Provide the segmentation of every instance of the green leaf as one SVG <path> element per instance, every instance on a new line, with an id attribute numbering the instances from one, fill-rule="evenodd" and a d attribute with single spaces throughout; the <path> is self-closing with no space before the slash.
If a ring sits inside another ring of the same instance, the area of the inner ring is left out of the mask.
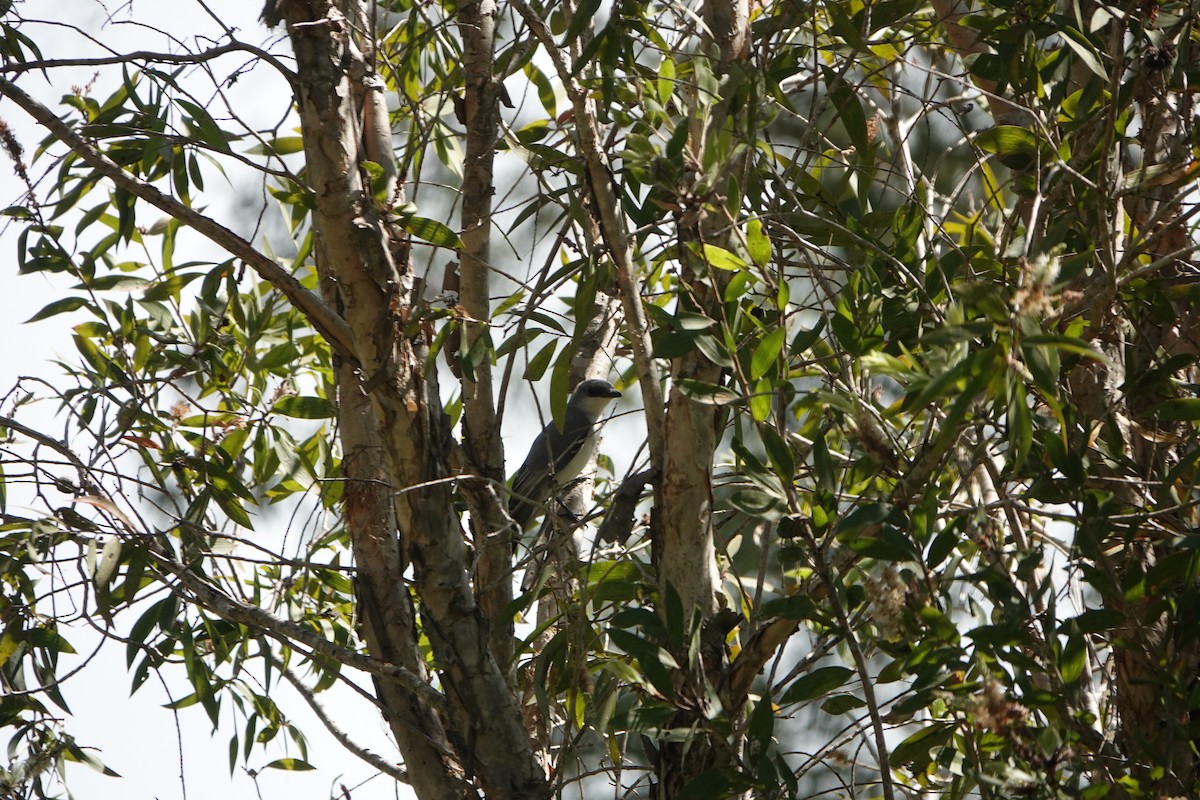
<path id="1" fill-rule="evenodd" d="M 311 396 L 299 396 L 287 395 L 276 401 L 272 407 L 272 412 L 289 417 L 303 419 L 329 419 L 335 416 L 336 410 L 333 404 L 326 398 Z"/>
<path id="2" fill-rule="evenodd" d="M 676 69 L 674 61 L 670 53 L 665 53 L 660 63 L 656 83 L 656 91 L 659 102 L 662 106 L 666 107 L 674 93 L 676 82 Z"/>
<path id="3" fill-rule="evenodd" d="M 836 488 L 836 483 L 832 457 L 829 452 L 825 439 L 824 431 L 820 431 L 813 439 L 812 455 L 817 487 L 828 492 L 832 491 Z"/>
<path id="4" fill-rule="evenodd" d="M 696 336 L 694 341 L 697 349 L 707 358 L 715 364 L 724 367 L 732 367 L 733 361 L 721 340 L 712 335 L 702 334 Z"/>
<path id="5" fill-rule="evenodd" d="M 816 620 L 822 618 L 813 599 L 805 595 L 793 595 L 786 597 L 776 598 L 763 604 L 758 611 L 758 617 L 763 619 L 778 618 L 799 620 L 808 619 Z"/>
<path id="6" fill-rule="evenodd" d="M 388 176 L 383 166 L 376 162 L 368 160 L 359 161 L 359 168 L 367 175 L 370 192 L 380 204 L 386 204 L 388 200 Z"/>
<path id="7" fill-rule="evenodd" d="M 401 217 L 401 224 L 404 230 L 417 238 L 435 245 L 453 249 L 460 249 L 464 246 L 458 235 L 446 225 L 436 220 L 417 216 Z"/>
<path id="8" fill-rule="evenodd" d="M 122 543 L 120 537 L 110 536 L 102 549 L 99 561 L 96 565 L 93 577 L 93 581 L 97 588 L 107 589 L 115 578 L 117 570 L 120 564 L 120 558 L 122 550 Z"/>
<path id="9" fill-rule="evenodd" d="M 761 341 L 755 349 L 751 360 L 750 371 L 750 380 L 757 380 L 767 373 L 772 367 L 783 358 L 783 348 L 787 335 L 786 327 L 778 326 L 771 330 Z"/>
<path id="10" fill-rule="evenodd" d="M 1109 81 L 1109 76 L 1102 66 L 1101 59 L 1091 43 L 1084 34 L 1069 26 L 1065 26 L 1059 29 L 1060 38 L 1074 53 L 1077 58 L 1095 75 L 1106 85 Z"/>
<path id="11" fill-rule="evenodd" d="M 710 317 L 700 313 L 683 311 L 679 311 L 676 316 L 671 319 L 672 324 L 681 331 L 697 331 L 710 330 L 716 326 L 716 321 Z"/>
<path id="12" fill-rule="evenodd" d="M 272 347 L 267 353 L 258 359 L 259 366 L 268 370 L 280 369 L 293 364 L 303 356 L 294 343 L 289 341 Z"/>
<path id="13" fill-rule="evenodd" d="M 752 488 L 743 488 L 732 492 L 722 504 L 741 512 L 754 519 L 771 520 L 779 520 L 787 514 L 787 505 L 784 498 L 760 489 Z"/>
<path id="14" fill-rule="evenodd" d="M 831 697 L 821 705 L 821 709 L 827 713 L 833 715 L 840 715 L 865 706 L 865 701 L 853 695 L 845 694 L 838 694 Z"/>
<path id="15" fill-rule="evenodd" d="M 781 705 L 788 705 L 807 701 L 826 694 L 842 686 L 855 674 L 854 670 L 840 666 L 829 666 L 817 668 L 799 678 L 788 687 L 780 701 Z"/>
<path id="16" fill-rule="evenodd" d="M 776 473 L 784 480 L 795 473 L 795 460 L 788 444 L 773 426 L 763 426 L 760 431 L 763 444 L 769 460 Z"/>
<path id="17" fill-rule="evenodd" d="M 677 793 L 675 800 L 715 800 L 742 795 L 751 790 L 754 785 L 753 781 L 733 766 L 710 769 L 695 777 Z"/>
<path id="18" fill-rule="evenodd" d="M 136 225 L 136 197 L 126 189 L 119 186 L 113 189 L 112 202 L 118 211 L 118 220 L 117 237 L 127 242 L 131 241 Z"/>
<path id="19" fill-rule="evenodd" d="M 664 649 L 628 631 L 611 627 L 606 630 L 614 643 L 624 651 L 637 659 L 638 663 L 649 682 L 663 697 L 672 698 L 675 694 L 669 670 L 677 670 L 679 666 L 673 657 Z"/>
<path id="20" fill-rule="evenodd" d="M 587 588 L 587 596 L 591 602 L 603 602 L 617 600 L 629 601 L 641 596 L 645 589 L 645 577 L 640 566 L 630 561 L 599 561 L 587 565 L 581 577 Z"/>
<path id="21" fill-rule="evenodd" d="M 253 524 L 245 509 L 232 493 L 218 489 L 214 486 L 211 493 L 213 499 L 225 514 L 236 524 L 249 530 L 253 530 Z"/>
<path id="22" fill-rule="evenodd" d="M 775 396 L 771 382 L 765 378 L 758 381 L 749 399 L 749 404 L 752 418 L 757 422 L 763 422 L 770 416 Z"/>
<path id="23" fill-rule="evenodd" d="M 745 269 L 747 265 L 745 261 L 733 253 L 715 245 L 704 243 L 702 247 L 703 258 L 709 266 L 728 271 L 736 271 Z"/>
<path id="24" fill-rule="evenodd" d="M 282 136 L 268 141 L 266 145 L 261 145 L 250 148 L 250 152 L 258 154 L 262 154 L 273 153 L 277 155 L 287 155 L 302 152 L 304 147 L 302 137 L 298 136 Z"/>
<path id="25" fill-rule="evenodd" d="M 862 36 L 860 29 L 849 15 L 847 9 L 849 4 L 834 3 L 822 4 L 822 9 L 829 15 L 830 28 L 836 35 L 841 37 L 853 51 L 862 52 L 870 52 L 870 46 Z"/>
<path id="26" fill-rule="evenodd" d="M 316 769 L 309 762 L 300 759 L 288 757 L 275 760 L 265 765 L 263 769 L 276 769 L 288 771 L 308 771 Z"/>
<path id="27" fill-rule="evenodd" d="M 893 508 L 889 503 L 879 502 L 864 505 L 851 512 L 842 518 L 837 526 L 837 533 L 843 533 L 855 531 L 884 522 L 892 514 Z"/>
<path id="28" fill-rule="evenodd" d="M 1157 416 L 1162 421 L 1193 421 L 1200 420 L 1200 398 L 1176 398 L 1164 402 L 1157 407 Z"/>
<path id="29" fill-rule="evenodd" d="M 900 767 L 911 762 L 919 766 L 927 765 L 932 759 L 930 752 L 932 748 L 941 746 L 950 739 L 954 731 L 954 723 L 946 722 L 936 722 L 911 735 L 893 749 L 889 759 L 891 765 L 896 768 Z"/>
<path id="30" fill-rule="evenodd" d="M 550 396 L 550 403 L 553 423 L 560 432 L 564 429 L 566 409 L 572 388 L 569 383 L 571 363 L 574 355 L 573 348 L 566 348 L 560 354 L 551 373 Z"/>
<path id="31" fill-rule="evenodd" d="M 1069 637 L 1061 655 L 1059 659 L 1059 668 L 1064 684 L 1070 685 L 1078 681 L 1084 671 L 1088 656 L 1086 642 L 1084 636 L 1076 632 Z"/>
<path id="32" fill-rule="evenodd" d="M 73 740 L 68 737 L 65 743 L 65 756 L 66 760 L 84 764 L 106 776 L 113 777 L 122 777 L 121 775 L 105 765 L 99 758 L 83 749 Z"/>
<path id="33" fill-rule="evenodd" d="M 860 154 L 866 155 L 870 146 L 868 135 L 866 118 L 859 97 L 859 90 L 851 86 L 842 78 L 838 77 L 831 85 L 829 92 L 841 122 L 845 128 L 851 142 Z M 831 74 L 832 70 L 826 70 Z"/>
<path id="34" fill-rule="evenodd" d="M 770 745 L 774 730 L 775 716 L 771 696 L 768 689 L 755 705 L 750 717 L 747 732 L 750 739 L 764 749 Z"/>
<path id="35" fill-rule="evenodd" d="M 186 696 L 169 702 L 162 706 L 168 709 L 177 710 L 193 706 L 197 704 L 200 699 L 198 694 L 194 692 Z"/>
<path id="36" fill-rule="evenodd" d="M 26 634 L 27 641 L 33 646 L 53 651 L 56 655 L 61 653 L 76 654 L 76 650 L 57 630 L 57 626 L 51 627 L 38 627 L 28 630 Z"/>
<path id="37" fill-rule="evenodd" d="M 601 0 L 581 0 L 571 17 L 570 23 L 563 40 L 564 49 L 582 34 L 593 21 L 595 15 L 601 4 Z"/>
<path id="38" fill-rule="evenodd" d="M 725 387 L 704 383 L 690 379 L 682 379 L 677 384 L 682 394 L 692 400 L 703 404 L 714 405 L 724 405 L 737 402 L 741 399 L 735 392 Z"/>
<path id="39" fill-rule="evenodd" d="M 230 135 L 226 134 L 204 108 L 192 102 L 182 99 L 177 99 L 176 103 L 188 113 L 196 127 L 196 131 L 200 139 L 218 151 L 227 153 L 231 152 L 229 144 Z"/>
<path id="40" fill-rule="evenodd" d="M 1053 345 L 1030 345 L 1023 343 L 1022 350 L 1027 365 L 1034 379 L 1035 384 L 1047 397 L 1052 397 L 1057 393 L 1061 368 L 1061 361 L 1058 347 Z"/>
<path id="41" fill-rule="evenodd" d="M 746 233 L 747 249 L 752 260 L 758 267 L 765 267 L 770 263 L 772 256 L 772 247 L 770 239 L 764 228 L 762 222 L 759 218 L 755 217 L 748 221 Z"/>
<path id="42" fill-rule="evenodd" d="M 742 271 L 734 274 L 730 279 L 723 293 L 723 298 L 726 303 L 731 303 L 746 294 L 756 281 L 755 277 L 748 271 Z M 781 286 L 786 285 L 784 282 Z"/>
<path id="43" fill-rule="evenodd" d="M 802 329 L 798 330 L 789 348 L 789 354 L 796 356 L 801 355 L 815 344 L 824 328 L 825 322 L 825 318 L 821 317 L 811 329 Z"/>
<path id="44" fill-rule="evenodd" d="M 1119 625 L 1125 620 L 1125 615 L 1117 609 L 1090 609 L 1070 620 L 1070 624 L 1082 633 L 1087 634 L 1098 633 L 1106 631 Z"/>
<path id="45" fill-rule="evenodd" d="M 530 359 L 524 373 L 524 378 L 530 381 L 539 381 L 550 364 L 558 345 L 558 340 L 552 340 Z"/>
<path id="46" fill-rule="evenodd" d="M 1023 127 L 1011 125 L 998 125 L 978 133 L 973 140 L 976 146 L 986 152 L 997 154 L 1004 165 L 1015 170 L 1024 170 L 1033 167 L 1040 159 L 1044 159 L 1048 153 L 1043 153 L 1042 143 L 1032 131 Z"/>
<path id="47" fill-rule="evenodd" d="M 524 66 L 524 73 L 536 87 L 540 101 L 548 116 L 552 119 L 557 118 L 556 93 L 548 77 L 537 67 L 533 63 L 529 63 Z"/>
<path id="48" fill-rule="evenodd" d="M 48 318 L 63 313 L 68 313 L 86 307 L 97 313 L 97 309 L 86 298 L 76 297 L 68 297 L 51 303 L 44 307 L 26 321 L 26 324 Z"/>
<path id="49" fill-rule="evenodd" d="M 697 349 L 696 342 L 697 334 L 690 331 L 677 331 L 659 327 L 655 329 L 651 335 L 652 352 L 655 358 L 671 359 L 680 357 Z"/>
<path id="50" fill-rule="evenodd" d="M 1017 471 L 1023 466 L 1032 444 L 1033 434 L 1032 415 L 1027 400 L 1027 395 L 1023 384 L 1014 380 L 1010 388 L 1010 397 L 1008 406 L 1007 425 L 1011 450 L 1008 460 L 1012 470 Z"/>

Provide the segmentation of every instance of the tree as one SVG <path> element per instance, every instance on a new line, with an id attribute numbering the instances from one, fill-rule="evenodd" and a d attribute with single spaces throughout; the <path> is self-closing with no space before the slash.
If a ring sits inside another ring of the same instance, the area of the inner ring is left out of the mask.
<path id="1" fill-rule="evenodd" d="M 421 798 L 536 797 L 600 791 L 659 798 L 749 796 L 1145 797 L 1197 791 L 1197 590 L 1195 168 L 1192 159 L 1193 11 L 1186 3 L 885 2 L 637 4 L 270 0 L 263 30 L 239 31 L 218 18 L 219 36 L 194 44 L 167 30 L 163 49 L 45 59 L 46 31 L 17 4 L 5 13 L 0 95 L 46 130 L 31 162 L 9 127 L 0 136 L 27 190 L 6 213 L 19 224 L 19 267 L 73 280 L 71 292 L 33 317 L 85 312 L 61 386 L 18 385 L 6 400 L 4 497 L 21 492 L 38 513 L 4 515 L 0 724 L 12 730 L 5 791 L 19 797 L 54 793 L 54 761 L 91 758 L 57 719 L 70 683 L 57 666 L 74 624 L 91 623 L 126 648 L 135 690 L 154 672 L 186 683 L 215 726 L 232 710 L 246 727 L 228 727 L 234 763 L 281 729 L 269 687 L 287 679 L 313 698 L 350 670 L 370 675 L 397 752 L 383 756 L 343 744 Z M 619 441 L 625 471 L 602 457 L 599 477 L 551 504 L 531 544 L 508 519 L 501 423 L 521 381 L 547 386 L 544 420 L 561 420 L 570 386 L 598 374 L 640 394 L 644 442 Z M 287 225 L 248 227 L 207 210 L 214 179 L 249 173 Z M 225 99 L 250 71 L 272 74 L 272 123 Z M 38 79 L 81 64 L 98 73 L 52 108 Z M 67 436 L 24 422 L 25 401 L 52 388 Z M 287 551 L 258 541 L 274 506 L 292 509 Z M 211 262 L 191 255 L 200 237 L 223 251 Z"/>

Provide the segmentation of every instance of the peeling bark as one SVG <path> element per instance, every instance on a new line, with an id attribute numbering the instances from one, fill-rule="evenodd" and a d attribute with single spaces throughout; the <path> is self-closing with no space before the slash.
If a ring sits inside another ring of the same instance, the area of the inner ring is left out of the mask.
<path id="1" fill-rule="evenodd" d="M 480 338 L 487 337 L 490 315 L 490 242 L 492 209 L 494 148 L 498 133 L 498 94 L 502 84 L 494 72 L 494 39 L 497 8 L 495 0 L 478 0 L 461 5 L 458 13 L 464 46 L 466 150 L 462 197 L 462 258 L 460 270 L 455 278 L 466 319 L 461 321 L 466 350 L 473 353 Z M 513 619 L 506 611 L 512 601 L 511 541 L 515 533 L 507 518 L 498 492 L 486 495 L 492 502 L 476 502 L 472 507 L 472 529 L 480 552 L 476 590 L 479 603 L 489 619 L 492 652 L 503 669 L 510 669 L 513 652 Z M 462 373 L 464 448 L 472 470 L 493 486 L 502 486 L 505 480 L 503 447 L 495 409 L 489 345 L 485 355 Z"/>
<path id="2" fill-rule="evenodd" d="M 671 727 L 696 729 L 699 733 L 686 743 L 664 742 L 659 752 L 657 798 L 673 798 L 706 771 L 728 762 L 733 755 L 720 732 L 707 730 L 705 705 L 710 701 L 700 687 L 723 685 L 730 677 L 726 637 L 741 617 L 721 608 L 722 594 L 714 541 L 712 481 L 714 451 L 719 440 L 722 416 L 718 407 L 696 401 L 683 391 L 683 380 L 722 386 L 726 370 L 696 350 L 674 360 L 666 416 L 660 502 L 656 507 L 654 553 L 663 599 L 669 604 L 677 594 L 685 620 L 701 625 L 701 653 L 689 662 L 688 653 L 675 653 L 686 674 L 679 679 L 680 692 L 692 701 L 678 711 Z M 722 185 L 676 216 L 682 254 L 680 308 L 709 317 L 719 330 L 725 318 L 722 296 L 728 277 L 711 268 L 701 254 L 706 243 L 737 251 L 734 215 Z M 717 55 L 710 67 L 718 80 L 746 59 L 749 34 L 748 3 L 743 0 L 705 0 L 706 35 L 696 59 L 707 58 L 714 49 Z M 738 140 L 737 132 L 726 138 L 730 127 L 736 127 L 725 97 L 715 101 L 695 95 L 692 102 L 689 143 L 690 155 L 698 165 L 721 159 L 740 192 L 746 157 L 714 150 L 723 139 Z M 731 720 L 739 719 L 744 698 L 739 689 L 722 697 L 739 703 L 725 709 Z"/>
<path id="3" fill-rule="evenodd" d="M 370 405 L 351 370 L 343 366 L 339 370 L 339 427 L 344 450 L 345 492 L 345 523 L 349 530 L 358 571 L 356 583 L 363 634 L 371 652 L 378 658 L 401 665 L 428 680 L 427 669 L 418 648 L 414 609 L 403 579 L 404 566 L 398 548 L 389 478 L 379 444 L 379 434 Z M 453 752 L 437 713 L 394 681 L 375 677 L 378 697 L 404 760 L 412 786 L 421 800 L 450 800 L 463 797 L 470 791 L 459 765 L 449 757 Z"/>
<path id="4" fill-rule="evenodd" d="M 446 731 L 469 778 L 475 778 L 489 798 L 529 798 L 549 792 L 505 675 L 488 645 L 488 620 L 476 602 L 470 580 L 466 542 L 454 510 L 448 458 L 452 443 L 429 366 L 424 327 L 411 322 L 420 308 L 402 234 L 390 226 L 363 183 L 358 162 L 365 160 L 363 120 L 371 118 L 354 100 L 365 95 L 355 83 L 371 79 L 371 64 L 364 64 L 349 20 L 365 18 L 363 7 L 349 0 L 338 2 L 292 2 L 282 8 L 297 60 L 300 111 L 309 179 L 314 195 L 314 226 L 319 250 L 338 292 L 376 420 L 391 486 L 396 493 L 395 512 L 403 548 L 412 565 L 416 590 L 421 599 L 422 629 L 430 641 L 448 701 Z"/>
<path id="5" fill-rule="evenodd" d="M 721 385 L 725 371 L 696 350 L 674 361 L 666 418 L 661 500 L 657 510 L 660 530 L 656 555 L 662 587 L 677 591 L 686 614 L 697 607 L 706 620 L 719 608 L 720 576 L 717 569 L 712 526 L 712 460 L 718 437 L 719 413 L 716 407 L 691 400 L 682 390 L 681 381 L 692 380 L 711 385 Z M 727 277 L 710 267 L 692 251 L 707 242 L 733 250 L 734 235 L 719 187 L 711 196 L 696 198 L 697 207 L 686 209 L 678 221 L 683 267 L 681 279 L 686 289 L 681 300 L 689 310 L 709 317 L 719 327 L 724 316 L 720 300 Z M 708 0 L 703 8 L 707 25 L 705 42 L 696 58 L 707 58 L 706 52 L 713 47 L 718 55 L 711 67 L 719 79 L 746 55 L 749 34 L 748 5 L 744 0 Z M 706 152 L 725 129 L 730 117 L 726 99 L 711 103 L 708 98 L 693 97 L 689 145 L 691 157 L 699 164 L 725 155 Z M 740 180 L 745 158 L 729 163 L 727 173 Z"/>
<path id="6" fill-rule="evenodd" d="M 1195 791 L 1200 766 L 1189 731 L 1189 697 L 1200 678 L 1200 641 L 1179 629 L 1196 624 L 1166 610 L 1158 598 L 1195 591 L 1173 578 L 1168 585 L 1154 585 L 1146 598 L 1129 602 L 1122 598 L 1111 599 L 1128 617 L 1121 642 L 1114 650 L 1117 709 L 1120 721 L 1116 740 L 1130 760 L 1134 777 L 1164 794 L 1186 794 Z M 1135 100 L 1141 112 L 1142 163 L 1135 176 L 1155 167 L 1184 163 L 1191 157 L 1185 122 L 1191 113 L 1177 106 L 1188 101 L 1170 90 L 1171 71 L 1144 54 L 1138 67 Z M 1193 267 L 1176 254 L 1185 252 L 1189 235 L 1183 210 L 1183 195 L 1178 186 L 1150 186 L 1130 197 L 1125 204 L 1140 240 L 1130 241 L 1134 249 L 1165 263 L 1157 278 L 1169 280 L 1190 274 Z M 1186 429 L 1158 419 L 1157 406 L 1168 397 L 1161 385 L 1148 392 L 1108 395 L 1109 408 L 1127 407 L 1133 428 L 1126 440 L 1132 463 L 1146 466 L 1143 476 L 1155 477 L 1154 464 L 1163 474 L 1182 457 L 1177 442 L 1186 441 Z M 1128 355 L 1130 374 L 1139 376 L 1161 363 L 1162 354 L 1176 351 L 1181 329 L 1195 331 L 1195 308 L 1191 301 L 1173 301 L 1178 323 L 1145 319 Z M 1175 550 L 1150 528 L 1132 533 L 1116 557 L 1116 567 L 1124 582 L 1132 575 L 1146 574 L 1160 561 Z M 1168 526 L 1182 531 L 1194 524 L 1188 509 L 1179 509 Z M 1144 496 L 1135 499 L 1137 509 L 1155 501 L 1148 487 Z M 1167 766 L 1166 775 L 1156 776 L 1150 766 Z M 1190 372 L 1180 376 L 1183 381 L 1195 380 Z"/>

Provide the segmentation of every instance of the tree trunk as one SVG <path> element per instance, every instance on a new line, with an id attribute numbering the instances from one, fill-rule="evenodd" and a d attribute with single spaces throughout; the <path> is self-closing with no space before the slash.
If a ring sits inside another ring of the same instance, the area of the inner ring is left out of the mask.
<path id="1" fill-rule="evenodd" d="M 697 735 L 683 743 L 663 742 L 658 753 L 658 798 L 673 798 L 706 771 L 731 759 L 732 751 L 719 732 L 707 729 L 705 686 L 718 686 L 727 679 L 728 656 L 725 638 L 730 623 L 718 614 L 722 598 L 713 527 L 712 459 L 720 437 L 721 409 L 688 396 L 685 381 L 722 386 L 727 371 L 697 349 L 673 361 L 666 417 L 660 505 L 656 510 L 655 562 L 658 568 L 665 612 L 677 596 L 688 639 L 693 623 L 701 624 L 699 657 L 689 662 L 689 652 L 674 653 L 685 673 L 675 682 L 688 707 L 676 713 L 672 728 L 696 727 Z M 682 265 L 680 307 L 713 319 L 712 336 L 724 340 L 723 290 L 729 275 L 710 267 L 702 249 L 707 243 L 732 251 L 739 251 L 736 216 L 726 209 L 740 207 L 745 157 L 732 155 L 733 146 L 740 141 L 739 120 L 731 115 L 728 96 L 714 102 L 696 92 L 693 102 L 688 149 L 702 171 L 711 163 L 720 163 L 729 183 L 708 188 L 712 194 L 698 197 L 677 216 Z M 705 35 L 693 60 L 698 69 L 711 70 L 717 82 L 748 56 L 748 0 L 707 0 L 704 5 Z M 728 708 L 729 720 L 739 720 L 741 708 Z"/>
<path id="2" fill-rule="evenodd" d="M 373 78 L 373 64 L 364 61 L 354 32 L 364 30 L 365 5 L 345 0 L 339 2 L 287 3 L 282 10 L 297 58 L 298 96 L 309 181 L 314 194 L 314 228 L 353 337 L 363 387 L 370 397 L 396 502 L 396 521 L 421 601 L 422 628 L 432 647 L 448 702 L 446 728 L 468 777 L 476 777 L 489 798 L 539 797 L 549 792 L 502 667 L 492 655 L 486 617 L 476 602 L 469 575 L 466 541 L 454 510 L 448 463 L 451 441 L 425 348 L 429 332 L 413 321 L 421 310 L 402 233 L 387 222 L 364 185 L 358 164 L 366 158 L 363 141 L 382 138 L 384 133 L 362 129 L 367 120 L 379 125 L 379 115 L 363 107 L 364 90 Z"/>
<path id="3" fill-rule="evenodd" d="M 1147 790 L 1166 795 L 1195 794 L 1198 764 L 1190 718 L 1200 662 L 1200 641 L 1194 633 L 1195 622 L 1182 609 L 1194 608 L 1195 581 L 1165 567 L 1176 555 L 1176 545 L 1162 532 L 1193 530 L 1197 520 L 1193 508 L 1164 509 L 1160 505 L 1168 494 L 1158 487 L 1186 454 L 1179 444 L 1189 440 L 1188 425 L 1159 420 L 1159 405 L 1174 395 L 1168 382 L 1140 391 L 1122 385 L 1121 394 L 1110 397 L 1113 408 L 1126 407 L 1132 422 L 1127 440 L 1131 462 L 1141 467 L 1133 482 L 1150 479 L 1139 494 L 1134 510 L 1170 512 L 1135 529 L 1114 528 L 1112 545 L 1123 542 L 1114 559 L 1123 588 L 1145 575 L 1146 596 L 1141 599 L 1112 598 L 1128 618 L 1114 651 L 1119 744 L 1130 760 L 1131 772 Z M 1197 353 L 1197 308 L 1182 292 L 1177 300 L 1171 291 L 1173 284 L 1190 281 L 1194 268 L 1186 259 L 1189 235 L 1179 186 L 1149 185 L 1130 194 L 1125 204 L 1134 227 L 1133 254 L 1143 253 L 1163 266 L 1152 278 L 1167 296 L 1175 319 L 1164 320 L 1148 308 L 1128 351 L 1129 374 L 1136 378 L 1161 365 L 1166 358 Z M 1172 91 L 1175 44 L 1169 37 L 1158 47 L 1148 47 L 1137 63 L 1134 99 L 1140 111 L 1142 163 L 1130 176 L 1187 163 L 1191 156 L 1185 122 L 1191 115 L 1179 106 L 1188 100 Z M 1195 380 L 1194 367 L 1177 376 L 1184 386 Z M 1130 270 L 1139 263 L 1129 256 L 1125 262 Z M 1157 29 L 1152 17 L 1142 23 Z M 1155 767 L 1165 767 L 1165 774 L 1156 774 Z M 1165 597 L 1177 598 L 1177 602 L 1163 603 Z"/>
<path id="4" fill-rule="evenodd" d="M 502 493 L 493 489 L 504 485 L 504 454 L 492 391 L 491 348 L 487 323 L 490 318 L 490 236 L 492 229 L 493 164 L 498 125 L 498 94 L 503 85 L 495 75 L 493 59 L 496 7 L 494 0 L 472 0 L 459 7 L 460 28 L 464 45 L 466 153 L 462 200 L 462 265 L 454 281 L 466 318 L 460 322 L 466 354 L 476 354 L 462 372 L 464 446 L 471 467 L 494 491 L 472 494 L 491 500 L 472 503 L 471 524 L 479 553 L 476 589 L 479 604 L 490 621 L 491 650 L 502 669 L 510 670 L 513 652 L 513 619 L 507 611 L 512 601 L 512 573 L 511 540 L 516 533 L 505 516 Z M 483 338 L 485 347 L 476 345 Z"/>

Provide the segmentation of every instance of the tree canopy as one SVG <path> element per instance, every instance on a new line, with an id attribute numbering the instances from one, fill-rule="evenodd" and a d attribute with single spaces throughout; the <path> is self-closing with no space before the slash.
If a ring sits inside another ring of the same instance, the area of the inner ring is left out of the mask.
<path id="1" fill-rule="evenodd" d="M 1193 797 L 1200 779 L 1197 323 L 1195 87 L 1200 80 L 1195 5 L 1177 0 L 1042 2 L 1035 0 L 704 0 L 669 4 L 590 0 L 268 0 L 259 21 L 197 1 L 163 19 L 134 4 L 109 9 L 100 34 L 66 11 L 0 2 L 0 142 L 21 184 L 4 213 L 19 272 L 49 277 L 63 294 L 30 318 L 69 326 L 76 350 L 54 382 L 17 377 L 0 398 L 0 722 L 8 744 L 0 797 L 65 796 L 71 761 L 102 766 L 104 745 L 72 733 L 72 642 L 98 633 L 100 645 L 79 669 L 123 658 L 134 693 L 150 678 L 175 688 L 173 708 L 229 740 L 229 768 L 322 766 L 273 687 L 291 685 L 347 752 L 421 800 L 457 798 Z M 528 532 L 511 520 L 507 481 L 539 427 L 562 424 L 571 387 L 598 376 L 623 391 L 592 471 L 543 505 Z M 392 734 L 390 753 L 370 748 L 320 698 L 337 685 L 366 697 Z M 137 48 L 111 45 L 102 30 L 138 30 Z"/>

